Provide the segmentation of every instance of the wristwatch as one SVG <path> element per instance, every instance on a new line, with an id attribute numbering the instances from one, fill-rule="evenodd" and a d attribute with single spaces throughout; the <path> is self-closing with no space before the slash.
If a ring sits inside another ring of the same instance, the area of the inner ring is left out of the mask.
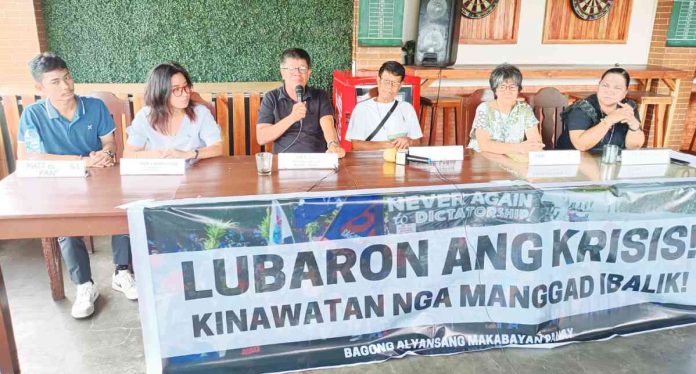
<path id="1" fill-rule="evenodd" d="M 336 140 L 332 140 L 327 143 L 327 149 L 333 144 L 338 145 L 336 146 L 340 146 L 339 142 Z"/>
<path id="2" fill-rule="evenodd" d="M 199 151 L 198 149 L 194 149 L 194 151 L 195 155 L 194 155 L 193 159 L 198 159 L 199 155 Z"/>
<path id="3" fill-rule="evenodd" d="M 107 149 L 103 151 L 109 156 L 109 157 L 113 159 L 115 156 L 115 155 L 111 150 Z"/>

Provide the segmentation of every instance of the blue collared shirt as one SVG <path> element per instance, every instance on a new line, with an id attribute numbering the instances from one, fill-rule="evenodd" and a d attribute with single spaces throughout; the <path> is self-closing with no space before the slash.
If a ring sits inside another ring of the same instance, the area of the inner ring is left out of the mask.
<path id="1" fill-rule="evenodd" d="M 24 143 L 24 135 L 28 130 L 33 129 L 38 133 L 46 153 L 58 155 L 75 155 L 88 156 L 90 152 L 103 149 L 100 137 L 108 135 L 115 130 L 114 122 L 107 108 L 103 102 L 96 98 L 76 96 L 77 107 L 73 118 L 69 120 L 62 117 L 48 99 L 43 99 L 25 108 L 21 115 L 18 139 L 18 143 Z"/>

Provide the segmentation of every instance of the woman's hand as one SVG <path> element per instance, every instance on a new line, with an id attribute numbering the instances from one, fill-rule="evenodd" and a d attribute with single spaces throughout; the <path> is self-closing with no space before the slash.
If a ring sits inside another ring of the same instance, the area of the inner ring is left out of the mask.
<path id="1" fill-rule="evenodd" d="M 535 151 L 541 151 L 545 147 L 544 143 L 536 141 L 528 140 L 519 143 L 519 153 L 527 153 Z"/>
<path id="2" fill-rule="evenodd" d="M 164 150 L 160 150 L 160 153 L 162 158 L 180 159 L 186 159 L 191 158 L 190 155 L 191 152 L 181 151 L 174 149 L 162 149 Z"/>
<path id="3" fill-rule="evenodd" d="M 611 124 L 622 123 L 630 124 L 633 120 L 637 121 L 635 116 L 633 107 L 625 103 L 618 102 L 618 106 L 615 110 L 605 117 L 606 121 Z"/>
<path id="4" fill-rule="evenodd" d="M 626 123 L 629 127 L 630 130 L 636 131 L 640 130 L 640 125 L 641 127 L 640 121 L 636 118 L 633 107 L 627 104 L 619 103 L 620 108 L 616 110 L 622 112 L 624 118 L 620 122 Z"/>

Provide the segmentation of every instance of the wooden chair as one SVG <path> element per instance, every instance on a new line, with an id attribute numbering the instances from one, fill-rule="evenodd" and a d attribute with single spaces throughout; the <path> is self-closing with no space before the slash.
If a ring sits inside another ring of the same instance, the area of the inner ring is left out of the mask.
<path id="1" fill-rule="evenodd" d="M 539 128 L 542 138 L 547 150 L 551 150 L 556 148 L 556 143 L 558 138 L 562 132 L 563 128 L 562 122 L 560 116 L 563 110 L 568 104 L 568 97 L 555 88 L 551 87 L 546 87 L 541 89 L 533 96 L 529 99 L 530 103 L 539 122 Z"/>
<path id="2" fill-rule="evenodd" d="M 84 95 L 102 100 L 107 107 L 115 123 L 115 137 L 116 153 L 115 151 L 117 161 L 122 157 L 125 143 L 125 130 L 130 124 L 133 117 L 131 112 L 130 105 L 127 95 L 117 96 L 112 93 L 111 92 L 100 92 L 94 92 Z"/>
<path id="3" fill-rule="evenodd" d="M 673 98 L 669 95 L 659 94 L 643 91 L 629 91 L 625 97 L 634 100 L 637 104 L 641 122 L 641 126 L 646 134 L 648 138 L 653 131 L 653 147 L 664 147 L 666 142 L 665 135 L 667 122 L 666 117 Z M 595 92 L 569 92 L 568 95 L 572 101 L 583 99 Z M 653 109 L 650 123 L 645 122 L 649 108 Z"/>
<path id="4" fill-rule="evenodd" d="M 17 142 L 19 130 L 19 123 L 22 111 L 28 106 L 36 102 L 37 97 L 31 93 L 26 95 L 5 95 L 1 97 L 2 103 L 2 117 L 0 121 L 2 125 L 3 143 L 6 152 L 12 160 L 12 167 L 9 171 L 14 171 L 14 162 L 17 156 Z M 44 258 L 47 268 L 52 296 L 54 300 L 59 300 L 64 298 L 64 289 L 61 265 L 61 255 L 57 238 L 41 238 Z M 89 252 L 94 253 L 94 244 L 93 237 L 84 237 L 86 247 Z"/>
<path id="5" fill-rule="evenodd" d="M 461 128 L 463 123 L 462 116 L 464 99 L 459 96 L 441 96 L 437 97 L 433 96 L 425 96 L 421 98 L 421 106 L 420 123 L 422 131 L 425 135 L 427 129 L 428 136 L 426 140 L 428 145 L 435 145 L 439 124 L 439 113 L 441 110 L 443 118 L 442 126 L 439 130 L 442 134 L 442 145 L 445 145 L 453 138 L 455 144 L 462 144 L 460 133 L 464 132 Z M 429 117 L 424 114 L 429 107 L 431 115 Z M 454 125 L 450 127 L 450 118 L 454 117 Z M 454 137 L 450 134 L 454 129 Z"/>
<path id="6" fill-rule="evenodd" d="M 483 102 L 494 100 L 493 92 L 489 89 L 478 89 L 469 95 L 465 100 L 463 114 L 463 126 L 462 143 L 465 147 L 469 144 L 472 129 L 477 107 Z"/>
<path id="7" fill-rule="evenodd" d="M 19 130 L 19 125 L 21 113 L 25 107 L 36 102 L 36 96 L 32 94 L 22 94 L 18 95 L 4 95 L 1 97 L 4 116 L 5 127 L 3 132 L 7 135 L 5 142 L 9 144 L 9 150 L 6 150 L 7 153 L 11 153 L 11 157 L 12 163 L 9 169 L 10 173 L 14 171 L 14 162 L 17 158 L 17 142 Z"/>
<path id="8" fill-rule="evenodd" d="M 263 151 L 271 152 L 272 148 L 272 142 L 261 146 L 256 140 L 256 127 L 261 99 L 261 94 L 256 91 L 247 95 L 243 93 L 234 93 L 231 97 L 226 93 L 219 94 L 215 97 L 217 117 L 217 122 L 221 127 L 224 155 L 251 155 Z M 231 119 L 230 112 L 232 113 Z"/>

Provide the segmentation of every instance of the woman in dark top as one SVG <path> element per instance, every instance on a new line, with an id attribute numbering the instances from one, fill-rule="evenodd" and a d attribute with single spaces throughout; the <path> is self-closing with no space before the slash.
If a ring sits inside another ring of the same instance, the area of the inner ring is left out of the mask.
<path id="1" fill-rule="evenodd" d="M 600 151 L 605 144 L 614 144 L 623 149 L 636 149 L 642 147 L 645 140 L 635 102 L 626 98 L 630 81 L 630 75 L 622 68 L 613 68 L 606 71 L 602 76 L 596 93 L 582 100 L 576 102 L 562 113 L 562 118 L 564 126 L 563 132 L 559 138 L 557 149 L 571 149 Z"/>

